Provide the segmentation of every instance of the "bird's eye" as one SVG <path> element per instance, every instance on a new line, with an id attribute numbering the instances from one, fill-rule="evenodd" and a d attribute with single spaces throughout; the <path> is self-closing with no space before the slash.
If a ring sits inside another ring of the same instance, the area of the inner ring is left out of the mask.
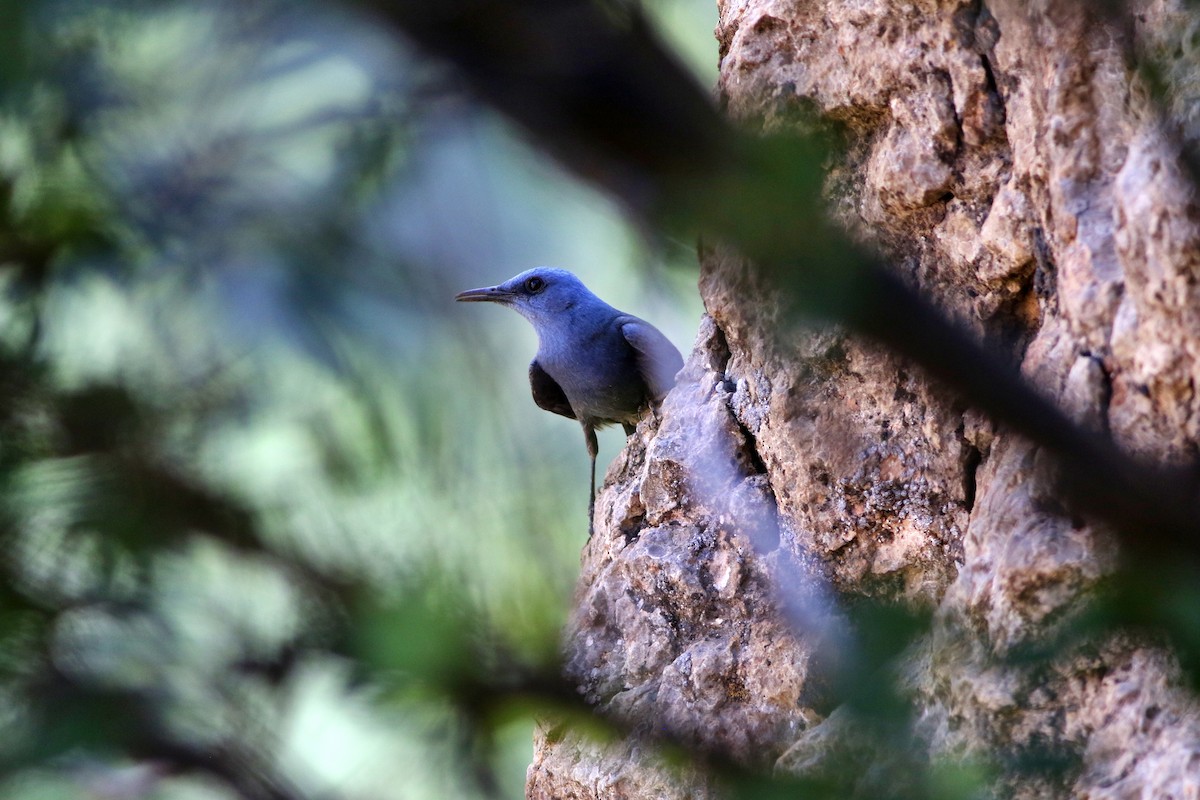
<path id="1" fill-rule="evenodd" d="M 542 290 L 545 286 L 545 282 L 541 277 L 534 276 L 527 279 L 525 283 L 525 289 L 531 293 L 536 293 Z"/>

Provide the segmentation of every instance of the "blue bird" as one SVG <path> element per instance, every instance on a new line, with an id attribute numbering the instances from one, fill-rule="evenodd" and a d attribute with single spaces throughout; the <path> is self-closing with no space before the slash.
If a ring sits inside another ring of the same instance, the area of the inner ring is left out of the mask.
<path id="1" fill-rule="evenodd" d="M 657 328 L 640 318 L 619 311 L 595 296 L 576 276 L 566 270 L 542 267 L 524 271 L 500 285 L 464 291 L 455 296 L 458 301 L 496 303 L 516 310 L 532 324 L 540 341 L 536 356 L 528 368 L 533 399 L 540 408 L 581 422 L 591 462 L 591 483 L 589 499 L 589 538 L 593 527 L 595 495 L 595 474 L 598 445 L 595 430 L 609 424 L 622 423 L 627 436 L 633 433 L 639 418 L 651 403 L 659 403 L 675 383 L 675 377 L 684 362 L 678 350 Z"/>

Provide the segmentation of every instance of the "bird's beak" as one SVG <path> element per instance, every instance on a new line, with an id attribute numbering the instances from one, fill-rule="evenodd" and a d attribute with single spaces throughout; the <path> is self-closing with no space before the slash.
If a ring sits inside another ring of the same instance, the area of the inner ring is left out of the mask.
<path id="1" fill-rule="evenodd" d="M 467 302 L 491 302 L 506 303 L 512 300 L 513 294 L 497 286 L 467 290 L 459 293 L 455 297 L 456 301 Z"/>

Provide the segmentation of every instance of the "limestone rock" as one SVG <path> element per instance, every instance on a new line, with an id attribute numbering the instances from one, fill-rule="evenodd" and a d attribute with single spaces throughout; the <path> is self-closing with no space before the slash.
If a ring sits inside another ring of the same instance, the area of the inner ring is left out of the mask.
<path id="1" fill-rule="evenodd" d="M 611 468 L 598 507 L 597 534 L 586 550 L 567 646 L 569 674 L 589 700 L 611 714 L 752 763 L 810 775 L 855 728 L 840 710 L 822 721 L 814 688 L 829 633 L 789 609 L 780 585 L 807 569 L 814 597 L 828 587 L 843 604 L 860 597 L 884 598 L 932 610 L 938 623 L 906 665 L 924 755 L 934 759 L 994 758 L 1012 764 L 1036 749 L 1065 754 L 1068 767 L 1052 778 L 1002 770 L 996 790 L 1017 797 L 1195 797 L 1200 790 L 1200 713 L 1183 688 L 1170 652 L 1125 636 L 1070 650 L 1037 669 L 1007 657 L 1061 629 L 1119 557 L 1106 530 L 1066 513 L 1054 496 L 1052 468 L 1039 450 L 949 397 L 910 365 L 875 346 L 831 329 L 780 342 L 777 303 L 747 265 L 719 249 L 702 253 L 701 293 L 708 313 L 678 387 Z M 1110 434 L 1131 453 L 1162 460 L 1189 458 L 1200 448 L 1200 210 L 1176 147 L 1200 136 L 1194 44 L 1200 13 L 1177 0 L 1143 0 L 1125 32 L 1099 25 L 1085 4 L 1015 0 L 724 0 L 719 3 L 720 95 L 731 115 L 747 125 L 783 130 L 810 110 L 845 127 L 851 145 L 828 181 L 832 216 L 884 252 L 900 274 L 991 341 L 1007 342 L 1027 379 L 1083 424 Z M 655 783 L 665 773 L 624 749 L 541 737 L 530 775 L 531 797 L 703 797 L 703 780 L 693 775 Z M 1155 117 L 1122 49 L 1128 43 L 1155 60 L 1168 82 L 1166 120 Z M 622 779 L 627 789 L 604 795 L 597 770 Z M 541 790 L 553 773 L 556 794 Z"/>
<path id="2" fill-rule="evenodd" d="M 567 672 L 590 703 L 648 732 L 729 753 L 746 762 L 769 764 L 791 736 L 808 724 L 802 701 L 809 652 L 778 615 L 771 580 L 773 566 L 753 542 L 778 547 L 779 536 L 773 497 L 753 468 L 747 440 L 729 407 L 730 394 L 723 375 L 712 370 L 712 352 L 725 350 L 716 326 L 705 322 L 695 351 L 661 410 L 662 421 L 644 448 L 635 443 L 609 471 L 607 491 L 597 509 L 597 531 L 587 548 L 569 632 Z"/>

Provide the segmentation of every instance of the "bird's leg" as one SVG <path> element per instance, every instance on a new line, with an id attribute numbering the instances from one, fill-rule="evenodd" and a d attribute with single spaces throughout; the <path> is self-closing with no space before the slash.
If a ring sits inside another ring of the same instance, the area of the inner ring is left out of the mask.
<path id="1" fill-rule="evenodd" d="M 632 435 L 636 432 L 636 425 L 628 423 L 623 423 L 623 427 L 627 438 Z"/>
<path id="2" fill-rule="evenodd" d="M 587 422 L 583 422 L 583 428 L 591 463 L 591 474 L 589 488 L 589 506 L 588 515 L 589 519 L 588 538 L 592 537 L 594 525 L 595 485 L 596 463 L 598 452 L 598 444 L 594 426 Z"/>

